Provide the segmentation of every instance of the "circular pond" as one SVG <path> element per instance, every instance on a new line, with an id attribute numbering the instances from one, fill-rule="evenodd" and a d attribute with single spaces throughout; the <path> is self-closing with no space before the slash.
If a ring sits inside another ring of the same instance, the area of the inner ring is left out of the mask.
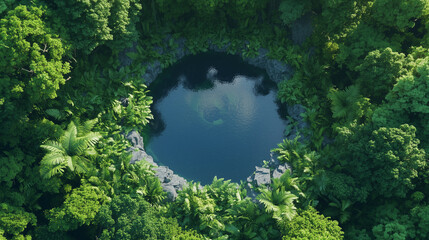
<path id="1" fill-rule="evenodd" d="M 276 84 L 269 80 L 264 70 L 256 68 L 245 63 L 237 56 L 215 53 L 205 53 L 200 55 L 186 57 L 173 66 L 163 71 L 149 87 L 150 93 L 154 99 L 152 110 L 155 118 L 149 125 L 145 147 L 147 152 L 154 157 L 155 161 L 161 164 L 166 165 L 176 173 L 190 180 L 199 181 L 204 184 L 210 183 L 215 175 L 219 178 L 231 179 L 237 183 L 253 173 L 256 165 L 261 165 L 262 160 L 269 158 L 270 150 L 282 141 L 285 122 L 281 117 L 286 115 L 275 101 L 275 92 Z"/>

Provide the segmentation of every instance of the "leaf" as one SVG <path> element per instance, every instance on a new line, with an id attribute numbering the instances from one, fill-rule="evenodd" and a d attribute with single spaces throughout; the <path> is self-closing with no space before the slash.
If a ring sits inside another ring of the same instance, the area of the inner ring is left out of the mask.
<path id="1" fill-rule="evenodd" d="M 46 114 L 56 119 L 57 120 L 58 120 L 62 119 L 62 115 L 60 111 L 57 109 L 49 109 L 45 110 Z"/>

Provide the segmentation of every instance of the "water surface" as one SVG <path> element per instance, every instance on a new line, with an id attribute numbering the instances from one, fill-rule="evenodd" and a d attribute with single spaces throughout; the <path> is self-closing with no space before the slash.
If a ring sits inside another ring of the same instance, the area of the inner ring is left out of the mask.
<path id="1" fill-rule="evenodd" d="M 210 183 L 215 176 L 236 181 L 245 180 L 264 159 L 268 159 L 270 150 L 282 141 L 285 121 L 280 116 L 286 117 L 275 101 L 275 84 L 269 80 L 264 71 L 244 63 L 239 57 L 224 54 L 206 53 L 201 55 L 187 57 L 175 65 L 165 70 L 149 88 L 151 94 L 154 98 L 152 109 L 155 119 L 150 125 L 145 147 L 158 163 L 169 166 L 174 172 L 190 180 L 199 181 L 204 184 Z"/>

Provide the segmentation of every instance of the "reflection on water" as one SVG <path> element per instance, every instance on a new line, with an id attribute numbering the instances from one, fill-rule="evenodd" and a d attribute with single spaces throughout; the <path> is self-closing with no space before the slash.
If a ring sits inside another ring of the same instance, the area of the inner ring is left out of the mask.
<path id="1" fill-rule="evenodd" d="M 190 57 L 177 64 L 163 73 L 149 88 L 154 98 L 153 112 L 155 119 L 150 125 L 149 140 L 146 146 L 148 152 L 153 155 L 156 161 L 168 166 L 177 173 L 187 178 L 204 183 L 209 183 L 216 176 L 236 181 L 243 180 L 254 171 L 254 165 L 260 165 L 261 161 L 269 157 L 269 151 L 281 142 L 284 122 L 278 113 L 278 106 L 275 102 L 275 84 L 268 79 L 264 71 L 250 66 L 242 62 L 238 57 L 210 53 Z"/>

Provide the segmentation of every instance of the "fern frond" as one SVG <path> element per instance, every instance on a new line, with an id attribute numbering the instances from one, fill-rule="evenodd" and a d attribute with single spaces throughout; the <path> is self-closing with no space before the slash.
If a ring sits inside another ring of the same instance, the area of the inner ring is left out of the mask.
<path id="1" fill-rule="evenodd" d="M 84 173 L 88 171 L 89 169 L 85 162 L 88 161 L 88 160 L 82 157 L 76 157 L 75 159 L 74 157 L 73 163 L 75 167 L 75 171 L 78 173 Z"/>
<path id="2" fill-rule="evenodd" d="M 42 166 L 40 169 L 40 173 L 42 177 L 42 178 L 47 179 L 51 178 L 56 175 L 60 175 L 61 176 L 64 172 L 65 165 L 61 164 L 54 167 Z"/>
<path id="3" fill-rule="evenodd" d="M 63 148 L 61 144 L 55 141 L 47 141 L 46 144 L 39 146 L 42 148 L 48 151 L 49 152 L 64 153 L 66 152 L 64 148 Z"/>
<path id="4" fill-rule="evenodd" d="M 66 162 L 66 158 L 64 154 L 53 152 L 55 153 L 50 153 L 44 156 L 41 161 L 41 165 L 51 166 L 55 166 L 63 163 Z"/>
<path id="5" fill-rule="evenodd" d="M 94 147 L 98 141 L 102 136 L 97 132 L 91 132 L 84 136 L 84 138 L 87 142 L 87 146 L 90 147 Z"/>
<path id="6" fill-rule="evenodd" d="M 96 118 L 91 120 L 86 121 L 82 124 L 78 125 L 77 129 L 78 131 L 78 135 L 79 137 L 87 135 L 93 129 L 95 125 L 98 121 L 98 119 Z"/>
<path id="7" fill-rule="evenodd" d="M 351 120 L 356 114 L 357 109 L 358 105 L 357 104 L 360 98 L 359 89 L 357 86 L 352 85 L 342 91 L 338 90 L 332 90 L 328 95 L 328 97 L 331 101 L 331 109 L 333 113 L 333 118 L 342 118 L 347 120 Z"/>
<path id="8" fill-rule="evenodd" d="M 67 130 L 66 130 L 61 138 L 62 141 L 61 142 L 62 146 L 66 149 L 67 153 L 73 153 L 73 144 L 77 136 L 77 129 L 73 121 L 68 125 Z"/>
<path id="9" fill-rule="evenodd" d="M 47 115 L 52 117 L 56 119 L 57 120 L 61 120 L 63 116 L 62 116 L 61 112 L 57 109 L 46 109 L 45 112 Z"/>

